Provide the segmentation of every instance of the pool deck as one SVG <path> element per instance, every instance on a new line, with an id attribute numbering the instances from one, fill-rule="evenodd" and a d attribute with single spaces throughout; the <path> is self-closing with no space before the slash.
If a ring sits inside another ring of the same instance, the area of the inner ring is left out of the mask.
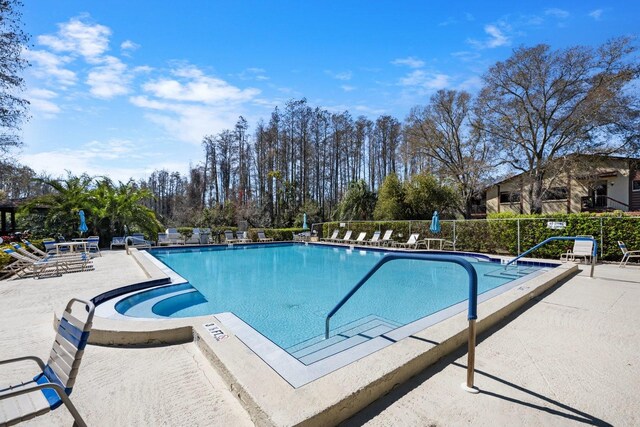
<path id="1" fill-rule="evenodd" d="M 640 337 L 634 315 L 640 302 L 640 266 L 597 265 L 594 279 L 589 278 L 587 269 L 529 303 L 506 320 L 478 336 L 476 355 L 476 383 L 481 392 L 475 396 L 464 392 L 459 387 L 465 377 L 466 353 L 462 350 L 448 356 L 384 396 L 347 421 L 345 425 L 570 425 L 587 424 L 640 425 L 640 381 Z M 87 347 L 72 398 L 88 425 L 253 425 L 252 419 L 218 372 L 203 355 L 196 343 L 147 348 L 122 348 L 91 346 Z M 57 278 L 0 281 L 0 359 L 32 354 L 47 358 L 54 335 L 52 314 L 61 310 L 71 296 L 90 298 L 104 291 L 146 278 L 137 263 L 122 251 L 106 251 L 94 261 L 96 271 L 70 274 Z M 30 421 L 29 425 L 70 425 L 71 417 L 63 407 L 53 412 Z M 2 383 L 27 377 L 33 373 L 29 363 L 15 368 L 0 367 Z M 280 410 L 294 412 L 300 410 L 284 401 Z"/>

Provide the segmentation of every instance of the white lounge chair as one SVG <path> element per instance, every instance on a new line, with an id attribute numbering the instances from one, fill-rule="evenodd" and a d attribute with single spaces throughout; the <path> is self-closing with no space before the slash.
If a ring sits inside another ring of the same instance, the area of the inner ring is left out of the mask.
<path id="1" fill-rule="evenodd" d="M 629 251 L 626 246 L 624 242 L 620 241 L 618 241 L 618 245 L 622 251 L 623 253 L 623 257 L 619 265 L 619 267 L 625 267 L 630 258 L 640 258 L 640 250 L 637 250 Z"/>
<path id="2" fill-rule="evenodd" d="M 355 240 L 350 240 L 349 243 L 356 244 L 364 244 L 364 240 L 366 236 L 367 233 L 365 232 L 361 232 Z"/>
<path id="3" fill-rule="evenodd" d="M 412 233 L 406 243 L 398 242 L 394 242 L 393 246 L 395 247 L 402 248 L 411 248 L 416 249 L 418 244 L 419 234 L 417 233 Z"/>
<path id="4" fill-rule="evenodd" d="M 386 230 L 385 233 L 381 239 L 374 243 L 377 246 L 387 246 L 392 245 L 394 241 L 391 237 L 393 233 L 393 230 Z"/>
<path id="5" fill-rule="evenodd" d="M 339 231 L 339 229 L 334 229 L 334 230 L 331 236 L 327 238 L 323 238 L 320 240 L 327 241 L 335 241 L 337 238 Z"/>
<path id="6" fill-rule="evenodd" d="M 86 424 L 69 398 L 73 388 L 87 341 L 91 330 L 94 311 L 94 305 L 90 302 L 73 298 L 67 305 L 60 321 L 51 353 L 46 365 L 38 356 L 24 356 L 0 361 L 0 365 L 18 362 L 33 361 L 39 366 L 40 372 L 34 377 L 22 382 L 0 389 L 0 425 L 4 426 L 13 425 L 47 413 L 63 405 L 67 407 L 74 420 L 74 426 L 86 427 Z M 73 310 L 75 302 L 83 304 L 80 309 Z"/>
<path id="7" fill-rule="evenodd" d="M 336 242 L 341 243 L 349 243 L 349 242 L 351 238 L 352 232 L 351 230 L 347 230 L 344 237 L 341 239 L 337 239 Z"/>
<path id="8" fill-rule="evenodd" d="M 381 232 L 376 230 L 370 240 L 364 241 L 363 243 L 370 245 L 375 245 L 378 243 L 380 236 Z"/>

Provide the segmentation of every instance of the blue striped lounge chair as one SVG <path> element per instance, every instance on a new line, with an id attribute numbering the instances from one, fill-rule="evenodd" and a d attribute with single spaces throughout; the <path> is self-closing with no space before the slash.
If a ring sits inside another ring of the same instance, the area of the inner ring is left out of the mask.
<path id="1" fill-rule="evenodd" d="M 86 424 L 69 398 L 72 391 L 84 351 L 91 329 L 94 310 L 94 305 L 90 302 L 72 298 L 67 305 L 58 326 L 57 332 L 49 358 L 46 365 L 41 359 L 35 356 L 26 356 L 0 361 L 0 365 L 26 361 L 33 361 L 39 366 L 40 372 L 32 379 L 8 387 L 0 386 L 0 425 L 7 426 L 19 423 L 47 413 L 63 405 L 67 407 L 74 419 L 74 425 L 86 427 Z"/>

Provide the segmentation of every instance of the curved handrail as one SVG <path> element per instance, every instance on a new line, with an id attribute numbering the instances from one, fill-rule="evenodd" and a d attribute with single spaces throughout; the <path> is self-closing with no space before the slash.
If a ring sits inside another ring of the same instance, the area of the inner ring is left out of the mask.
<path id="1" fill-rule="evenodd" d="M 593 274 L 597 252 L 598 247 L 596 239 L 591 237 L 572 236 L 557 236 L 555 237 L 551 237 L 538 244 L 514 258 L 505 265 L 505 269 L 511 264 L 515 262 L 519 259 L 530 253 L 549 242 L 554 241 L 579 240 L 588 241 L 593 241 L 591 261 L 591 270 L 590 277 L 593 277 Z"/>
<path id="2" fill-rule="evenodd" d="M 329 339 L 330 321 L 331 317 L 363 286 L 380 267 L 388 262 L 400 259 L 449 262 L 457 264 L 465 268 L 469 276 L 469 291 L 468 320 L 473 320 L 477 319 L 477 274 L 471 263 L 463 258 L 456 256 L 445 255 L 423 254 L 395 253 L 391 254 L 387 254 L 375 265 L 368 272 L 327 315 L 325 321 L 325 339 Z"/>

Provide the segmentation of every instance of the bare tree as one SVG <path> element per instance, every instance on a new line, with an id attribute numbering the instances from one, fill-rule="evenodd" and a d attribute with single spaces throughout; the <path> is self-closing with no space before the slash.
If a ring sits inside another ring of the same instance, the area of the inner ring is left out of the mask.
<path id="1" fill-rule="evenodd" d="M 484 85 L 477 103 L 479 126 L 497 145 L 496 154 L 502 157 L 517 170 L 524 172 L 530 181 L 531 213 L 540 213 L 542 208 L 543 185 L 548 165 L 558 157 L 574 153 L 612 153 L 636 144 L 640 136 L 638 102 L 636 95 L 627 89 L 640 73 L 638 62 L 629 58 L 635 50 L 629 38 L 617 38 L 595 49 L 582 46 L 553 51 L 546 45 L 516 49 L 510 58 L 491 67 L 484 77 Z"/>
<path id="2" fill-rule="evenodd" d="M 441 90 L 432 96 L 428 105 L 424 107 L 414 107 L 406 120 L 405 129 L 407 136 L 413 143 L 413 157 L 427 157 L 433 159 L 439 176 L 452 183 L 459 189 L 461 203 L 460 212 L 467 218 L 471 218 L 472 200 L 479 195 L 486 178 L 496 163 L 492 161 L 493 155 L 489 150 L 489 146 L 472 123 L 471 104 L 471 95 L 465 91 Z"/>
<path id="3" fill-rule="evenodd" d="M 0 0 L 0 153 L 5 154 L 10 148 L 19 146 L 23 143 L 16 131 L 20 129 L 23 121 L 27 119 L 27 107 L 30 102 L 16 95 L 23 88 L 24 82 L 20 74 L 28 64 L 26 60 L 21 57 L 22 49 L 26 47 L 29 37 L 22 31 L 21 14 L 19 10 L 23 3 L 18 0 Z"/>

